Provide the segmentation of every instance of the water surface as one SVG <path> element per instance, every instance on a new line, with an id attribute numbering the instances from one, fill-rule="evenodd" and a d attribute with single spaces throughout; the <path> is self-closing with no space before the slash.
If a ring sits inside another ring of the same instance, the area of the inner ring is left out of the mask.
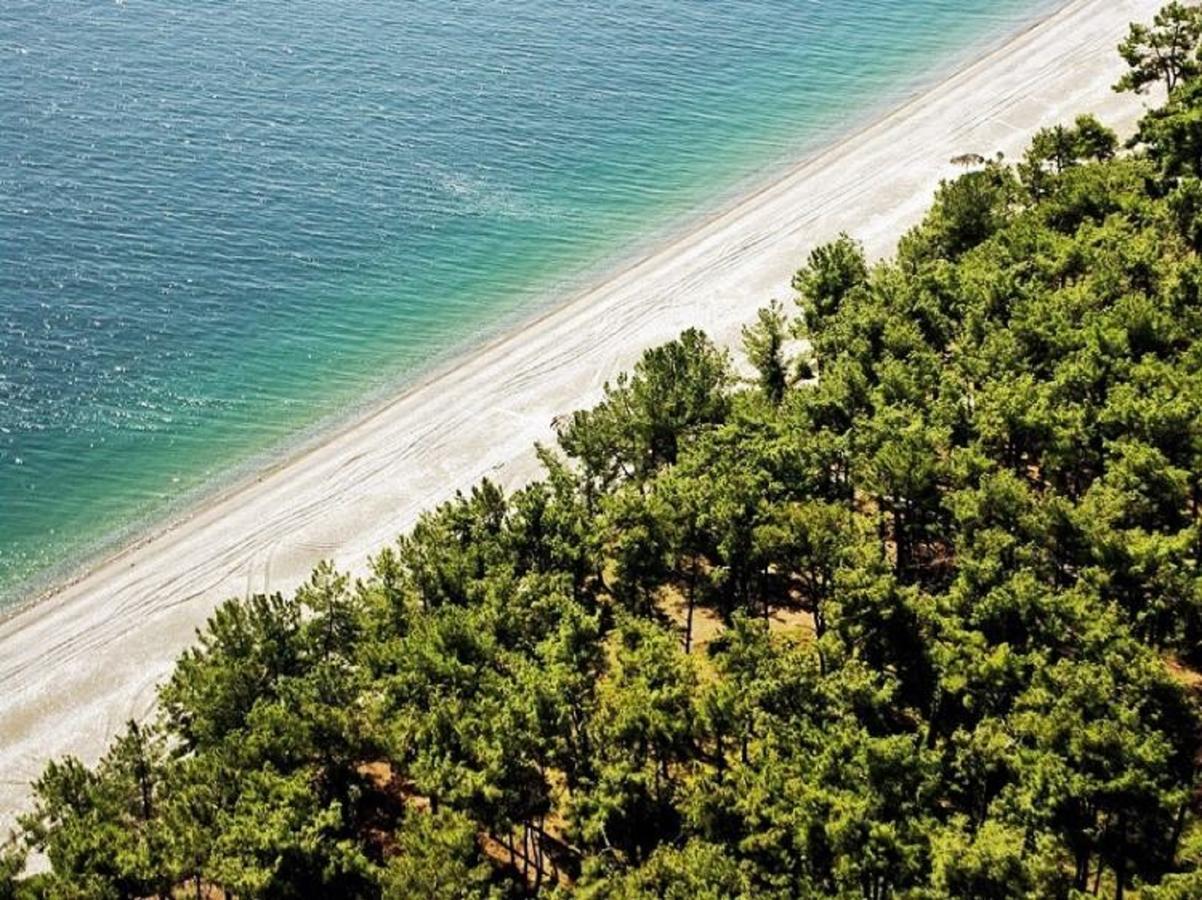
<path id="1" fill-rule="evenodd" d="M 1050 0 L 479 0 L 206 2 L 202 0 L 6 0 L 0 7 L 0 603 L 9 602 L 236 472 L 277 456 L 306 432 L 574 290 L 602 266 L 699 217 L 1021 27 L 1055 4 Z"/>

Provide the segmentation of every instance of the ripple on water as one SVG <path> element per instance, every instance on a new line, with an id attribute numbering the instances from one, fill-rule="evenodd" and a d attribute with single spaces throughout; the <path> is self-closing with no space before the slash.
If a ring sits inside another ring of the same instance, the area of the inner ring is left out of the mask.
<path id="1" fill-rule="evenodd" d="M 273 0 L 215 7 L 178 0 L 144 4 L 6 0 L 0 18 L 0 592 L 15 598 L 29 579 L 168 508 L 221 472 L 278 448 L 299 432 L 520 316 L 555 290 L 567 290 L 602 263 L 632 252 L 647 235 L 682 225 L 737 189 L 913 88 L 937 64 L 946 68 L 973 43 L 1012 31 L 1053 0 L 757 0 L 719 5 L 672 0 L 561 0 L 380 3 Z"/>

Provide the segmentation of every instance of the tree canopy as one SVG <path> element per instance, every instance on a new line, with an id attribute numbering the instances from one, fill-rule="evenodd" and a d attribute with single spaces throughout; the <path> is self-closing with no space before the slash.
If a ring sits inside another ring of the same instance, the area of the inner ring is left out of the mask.
<path id="1" fill-rule="evenodd" d="M 487 481 L 426 514 L 355 582 L 324 564 L 296 594 L 232 599 L 215 613 L 162 689 L 155 718 L 128 726 L 96 767 L 56 759 L 34 786 L 35 805 L 0 856 L 0 897 L 286 897 L 891 898 L 1198 897 L 1202 892 L 1202 305 L 1199 23 L 1195 9 L 1172 3 L 1150 28 L 1135 28 L 1123 48 L 1131 90 L 1161 78 L 1169 92 L 1127 150 L 1093 117 L 1039 133 L 1017 167 L 994 161 L 941 186 L 924 221 L 902 239 L 895 258 L 872 265 L 850 235 L 812 251 L 795 278 L 796 309 L 773 303 L 743 333 L 754 379 L 739 381 L 728 354 L 695 329 L 648 353 L 592 410 L 576 413 L 541 455 L 545 477 L 509 495 Z M 22 878 L 28 852 L 44 855 L 49 870 Z"/>

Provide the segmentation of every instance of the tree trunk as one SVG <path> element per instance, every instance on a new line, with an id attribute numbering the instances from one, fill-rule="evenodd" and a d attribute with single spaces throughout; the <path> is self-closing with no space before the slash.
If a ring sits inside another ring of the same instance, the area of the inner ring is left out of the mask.
<path id="1" fill-rule="evenodd" d="M 543 840 L 544 833 L 543 824 L 543 820 L 541 816 L 539 821 L 535 828 L 535 832 L 534 836 L 535 846 L 536 888 L 536 893 L 541 889 L 544 873 L 544 863 Z"/>
<path id="2" fill-rule="evenodd" d="M 1202 511 L 1202 478 L 1196 473 L 1192 480 L 1191 496 L 1192 518 L 1197 527 Z M 1197 528 L 1196 532 L 1195 549 L 1195 569 L 1202 564 L 1202 528 Z"/>
<path id="3" fill-rule="evenodd" d="M 1123 900 L 1125 892 L 1126 848 L 1125 815 L 1120 814 L 1118 821 L 1118 844 L 1114 867 L 1116 885 L 1115 894 L 1116 900 Z"/>
<path id="4" fill-rule="evenodd" d="M 1189 807 L 1189 800 L 1187 799 L 1179 806 L 1178 813 L 1175 819 L 1173 831 L 1169 846 L 1170 850 L 1169 859 L 1170 863 L 1176 863 L 1179 846 L 1183 832 Z"/>
<path id="5" fill-rule="evenodd" d="M 523 822 L 522 829 L 522 846 L 523 850 L 522 865 L 523 888 L 528 890 L 529 882 L 529 828 L 527 824 Z"/>
<path id="6" fill-rule="evenodd" d="M 516 850 L 513 839 L 512 828 L 506 833 L 502 842 L 509 854 L 511 864 L 516 872 L 517 866 Z"/>
<path id="7" fill-rule="evenodd" d="M 1091 855 L 1087 848 L 1083 848 L 1077 851 L 1076 856 L 1074 887 L 1076 890 L 1084 892 L 1088 889 L 1088 883 Z"/>
<path id="8" fill-rule="evenodd" d="M 688 587 L 685 644 L 685 651 L 686 655 L 690 653 L 691 649 L 695 604 L 697 572 L 697 557 L 693 554 L 690 570 L 690 575 Z"/>

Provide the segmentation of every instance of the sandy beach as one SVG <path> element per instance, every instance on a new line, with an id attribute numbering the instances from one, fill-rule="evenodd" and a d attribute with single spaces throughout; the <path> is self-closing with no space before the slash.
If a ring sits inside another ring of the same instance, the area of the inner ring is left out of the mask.
<path id="1" fill-rule="evenodd" d="M 1131 21 L 1151 19 L 1162 0 L 1074 0 L 1031 29 L 874 124 L 798 165 L 770 187 L 529 325 L 475 352 L 303 455 L 212 501 L 170 529 L 147 538 L 0 624 L 0 828 L 28 801 L 28 784 L 51 757 L 71 753 L 92 762 L 124 721 L 150 711 L 156 687 L 217 603 L 236 594 L 293 589 L 321 558 L 360 574 L 369 556 L 410 525 L 419 513 L 486 476 L 510 488 L 538 474 L 532 444 L 552 439 L 552 418 L 597 401 L 604 381 L 630 365 L 642 351 L 696 324 L 726 344 L 736 342 L 740 326 L 771 298 L 790 299 L 789 279 L 813 246 L 847 230 L 875 257 L 890 252 L 900 234 L 922 215 L 938 182 L 961 171 L 948 160 L 963 153 L 1020 155 L 1033 130 L 1091 112 L 1122 131 L 1130 131 L 1146 100 L 1110 91 L 1123 66 L 1114 49 Z"/>

